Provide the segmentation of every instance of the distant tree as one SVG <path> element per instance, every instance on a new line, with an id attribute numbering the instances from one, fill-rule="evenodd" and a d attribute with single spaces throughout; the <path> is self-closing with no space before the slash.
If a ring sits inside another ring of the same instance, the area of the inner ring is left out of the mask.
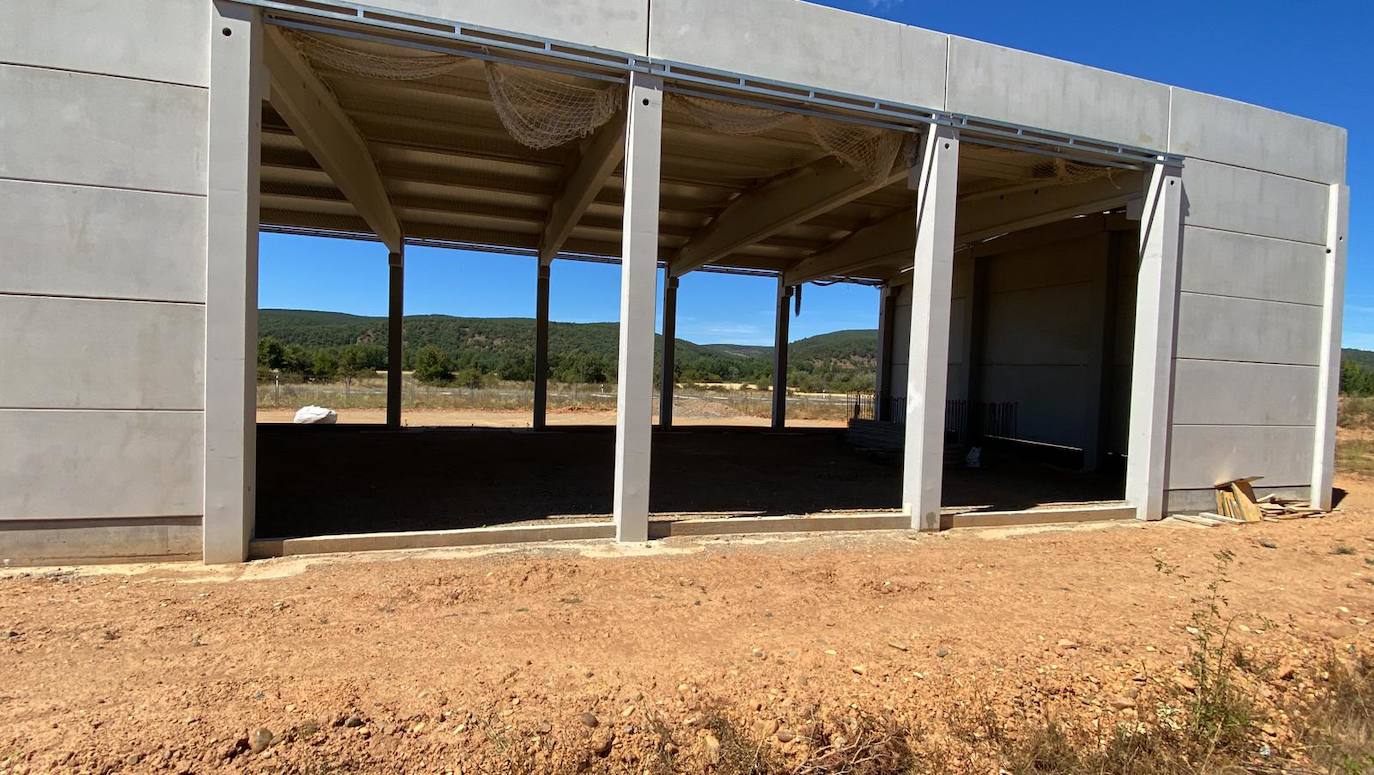
<path id="1" fill-rule="evenodd" d="M 282 342 L 274 337 L 269 336 L 259 339 L 257 347 L 257 363 L 269 369 L 281 369 L 285 364 L 285 357 L 286 349 Z"/>
<path id="2" fill-rule="evenodd" d="M 346 345 L 339 353 L 338 366 L 338 372 L 347 382 L 386 367 L 386 350 L 380 346 L 363 344 Z"/>
<path id="3" fill-rule="evenodd" d="M 1357 363 L 1344 359 L 1341 364 L 1340 379 L 1340 394 L 1355 396 L 1367 396 L 1374 395 L 1374 374 Z"/>
<path id="4" fill-rule="evenodd" d="M 454 381 L 453 365 L 451 359 L 439 348 L 431 345 L 422 348 L 416 353 L 414 371 L 415 378 L 423 384 L 432 385 L 448 385 Z"/>
<path id="5" fill-rule="evenodd" d="M 332 350 L 319 350 L 314 353 L 311 364 L 309 376 L 315 381 L 330 381 L 337 377 L 340 369 L 339 358 Z"/>

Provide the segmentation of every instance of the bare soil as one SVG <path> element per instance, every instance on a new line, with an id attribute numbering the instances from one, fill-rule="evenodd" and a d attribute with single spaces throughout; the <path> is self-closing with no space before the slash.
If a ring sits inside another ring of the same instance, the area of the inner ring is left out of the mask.
<path id="1" fill-rule="evenodd" d="M 1374 601 L 1374 485 L 1346 478 L 1343 512 L 1321 519 L 1206 529 L 1176 522 L 1027 530 L 986 529 L 919 535 L 900 533 L 665 541 L 626 547 L 609 543 L 268 560 L 239 566 L 166 565 L 0 572 L 0 772 L 725 772 L 716 743 L 732 743 L 731 728 L 763 754 L 801 762 L 831 720 L 871 715 L 902 731 L 920 770 L 997 773 L 1001 731 L 1048 717 L 1077 730 L 1109 730 L 1187 695 L 1185 664 L 1196 637 L 1186 630 L 1224 549 L 1234 554 L 1223 590 L 1260 714 L 1256 733 L 1272 756 L 1295 752 L 1296 708 L 1321 689 L 1324 655 L 1370 650 Z"/>

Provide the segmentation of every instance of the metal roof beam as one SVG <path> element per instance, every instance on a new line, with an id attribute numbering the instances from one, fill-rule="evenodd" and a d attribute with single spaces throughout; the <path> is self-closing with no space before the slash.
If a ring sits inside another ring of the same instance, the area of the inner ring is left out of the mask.
<path id="1" fill-rule="evenodd" d="M 1119 207 L 1143 195 L 1139 173 L 1128 176 L 1116 176 L 1073 185 L 1063 185 L 1013 193 L 996 198 L 960 202 L 957 207 L 955 244 L 963 245 L 1089 213 L 1098 213 Z M 803 259 L 785 273 L 786 283 L 793 285 L 824 277 L 845 275 L 885 263 L 910 260 L 915 242 L 915 211 L 903 210 L 853 234 L 833 246 Z"/>
<path id="2" fill-rule="evenodd" d="M 579 159 L 569 176 L 563 190 L 551 206 L 540 244 L 539 255 L 541 264 L 547 265 L 557 255 L 572 232 L 625 155 L 625 113 L 620 112 L 600 128 L 592 138 L 584 145 Z"/>
<path id="3" fill-rule="evenodd" d="M 271 104 L 372 230 L 391 252 L 402 251 L 403 232 L 367 143 L 342 109 L 334 95 L 279 29 L 269 25 L 264 30 L 264 57 L 271 75 Z"/>
<path id="4" fill-rule="evenodd" d="M 786 173 L 742 194 L 685 245 L 669 265 L 672 276 L 680 276 L 706 264 L 726 257 L 738 249 L 765 239 L 791 226 L 811 219 L 906 178 L 907 170 L 899 162 L 888 175 L 873 179 L 866 178 L 833 158 L 825 157 L 797 170 Z"/>

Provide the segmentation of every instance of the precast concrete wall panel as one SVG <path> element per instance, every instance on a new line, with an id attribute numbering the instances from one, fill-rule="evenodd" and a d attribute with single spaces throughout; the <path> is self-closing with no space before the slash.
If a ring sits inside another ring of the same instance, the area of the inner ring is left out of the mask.
<path id="1" fill-rule="evenodd" d="M 1313 366 L 1180 359 L 1176 362 L 1175 383 L 1176 401 L 1173 420 L 1178 425 L 1269 425 L 1312 426 L 1315 422 L 1315 407 L 1313 399 L 1317 390 L 1318 368 Z"/>
<path id="2" fill-rule="evenodd" d="M 376 0 L 374 4 L 384 6 L 387 10 L 447 21 L 463 23 L 645 56 L 649 19 L 649 3 L 645 0 L 563 0 L 557 3 L 546 0 L 503 0 L 499 3 L 488 0 Z"/>
<path id="3" fill-rule="evenodd" d="M 178 516 L 199 515 L 203 510 L 203 413 L 196 411 L 44 411 L 0 409 L 0 521 L 85 518 Z M 9 540 L 0 531 L 0 545 Z"/>
<path id="4" fill-rule="evenodd" d="M 684 0 L 650 5 L 649 56 L 767 79 L 938 109 L 944 104 L 947 35 L 794 0 Z"/>
<path id="5" fill-rule="evenodd" d="M 158 409 L 202 409 L 204 401 L 204 305 L 194 304 L 0 295 L 0 363 L 5 364 L 5 378 L 0 381 L 0 406 L 9 408 Z"/>
<path id="6" fill-rule="evenodd" d="M 1293 178 L 1189 158 L 1183 168 L 1184 196 L 1184 223 L 1188 225 L 1324 245 L 1326 237 L 1326 213 L 1329 195 L 1327 186 Z M 1188 247 L 1185 243 L 1185 265 L 1188 260 Z"/>
<path id="7" fill-rule="evenodd" d="M 1087 443 L 1086 435 L 1089 431 L 1083 407 L 1087 399 L 1086 388 L 1090 367 L 1080 364 L 1022 364 L 988 363 L 982 367 L 981 400 L 991 403 L 1014 402 L 1017 406 L 1015 438 L 1081 448 Z"/>
<path id="8" fill-rule="evenodd" d="M 208 46 L 210 3 L 206 0 L 6 0 L 0 6 L 0 61 L 10 63 L 199 86 L 208 86 Z"/>
<path id="9" fill-rule="evenodd" d="M 1321 307 L 1263 300 L 1214 296 L 1183 292 L 1179 297 L 1177 357 L 1184 358 L 1288 364 L 1317 365 L 1321 331 Z"/>
<path id="10" fill-rule="evenodd" d="M 1346 161 L 1346 129 L 1223 98 L 1174 87 L 1168 149 L 1175 154 L 1257 170 L 1272 172 L 1321 183 L 1335 183 L 1344 181 Z"/>
<path id="11" fill-rule="evenodd" d="M 0 178 L 93 185 L 178 193 L 204 194 L 206 185 L 206 89 L 123 78 L 0 64 L 0 105 L 7 106 L 3 118 L 4 143 L 0 143 Z M 150 238 L 157 228 L 148 223 Z"/>
<path id="12" fill-rule="evenodd" d="M 5 241 L 0 268 L 0 318 L 9 323 L 0 333 L 0 558 L 31 562 L 197 554 L 203 507 L 207 99 L 211 3 L 200 0 L 13 0 L 0 9 L 0 210 L 0 233 Z"/>
<path id="13" fill-rule="evenodd" d="M 0 180 L 0 230 L 7 254 L 15 258 L 0 269 L 0 292 L 130 299 L 205 302 L 206 211 L 204 197 L 120 189 Z"/>
<path id="14" fill-rule="evenodd" d="M 1147 148 L 1162 149 L 1167 141 L 1170 87 L 1136 78 L 964 38 L 950 37 L 947 110 L 973 116 Z"/>
<path id="15" fill-rule="evenodd" d="M 1264 476 L 1258 485 L 1266 487 L 1287 487 L 1310 481 L 1313 444 L 1313 427 L 1243 425 L 1175 425 L 1170 440 L 1169 508 L 1174 510 L 1184 494 L 1180 490 L 1210 490 L 1214 484 L 1245 476 Z"/>
<path id="16" fill-rule="evenodd" d="M 1203 228 L 1185 227 L 1184 237 L 1185 259 L 1181 268 L 1180 288 L 1184 291 L 1317 305 L 1322 303 L 1325 250 L 1322 245 Z"/>
<path id="17" fill-rule="evenodd" d="M 36 524 L 14 524 L 6 529 L 0 542 L 0 562 L 43 563 L 59 564 L 142 559 L 197 558 L 201 555 L 202 530 L 200 517 L 173 518 L 155 520 L 131 519 L 69 520 Z"/>

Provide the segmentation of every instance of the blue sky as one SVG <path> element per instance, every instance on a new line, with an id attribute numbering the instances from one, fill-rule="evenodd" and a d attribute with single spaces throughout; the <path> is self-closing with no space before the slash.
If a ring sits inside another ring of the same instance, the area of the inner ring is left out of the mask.
<path id="1" fill-rule="evenodd" d="M 1365 261 L 1374 232 L 1374 201 L 1364 194 L 1374 187 L 1374 151 L 1367 142 L 1374 122 L 1374 74 L 1368 32 L 1374 28 L 1374 3 L 1358 0 L 1301 3 L 1275 0 L 1163 0 L 1148 5 L 1061 0 L 1054 4 L 986 0 L 976 3 L 933 2 L 929 0 L 831 0 L 823 4 L 1035 52 L 1245 101 L 1344 126 L 1349 130 L 1348 178 L 1352 191 L 1350 242 L 1343 343 L 1374 350 L 1374 274 Z M 260 306 L 326 309 L 369 315 L 386 314 L 386 254 L 376 243 L 266 235 L 262 236 Z M 434 313 L 482 316 L 533 316 L 535 267 L 533 258 L 420 248 L 407 251 L 407 314 Z M 693 272 L 684 278 L 679 295 L 678 336 L 696 342 L 772 343 L 774 280 Z M 582 323 L 616 319 L 618 311 L 618 266 L 555 261 L 552 279 L 551 318 Z M 877 327 L 877 291 L 866 286 L 806 286 L 802 315 L 791 322 L 792 339 L 838 329 Z"/>

